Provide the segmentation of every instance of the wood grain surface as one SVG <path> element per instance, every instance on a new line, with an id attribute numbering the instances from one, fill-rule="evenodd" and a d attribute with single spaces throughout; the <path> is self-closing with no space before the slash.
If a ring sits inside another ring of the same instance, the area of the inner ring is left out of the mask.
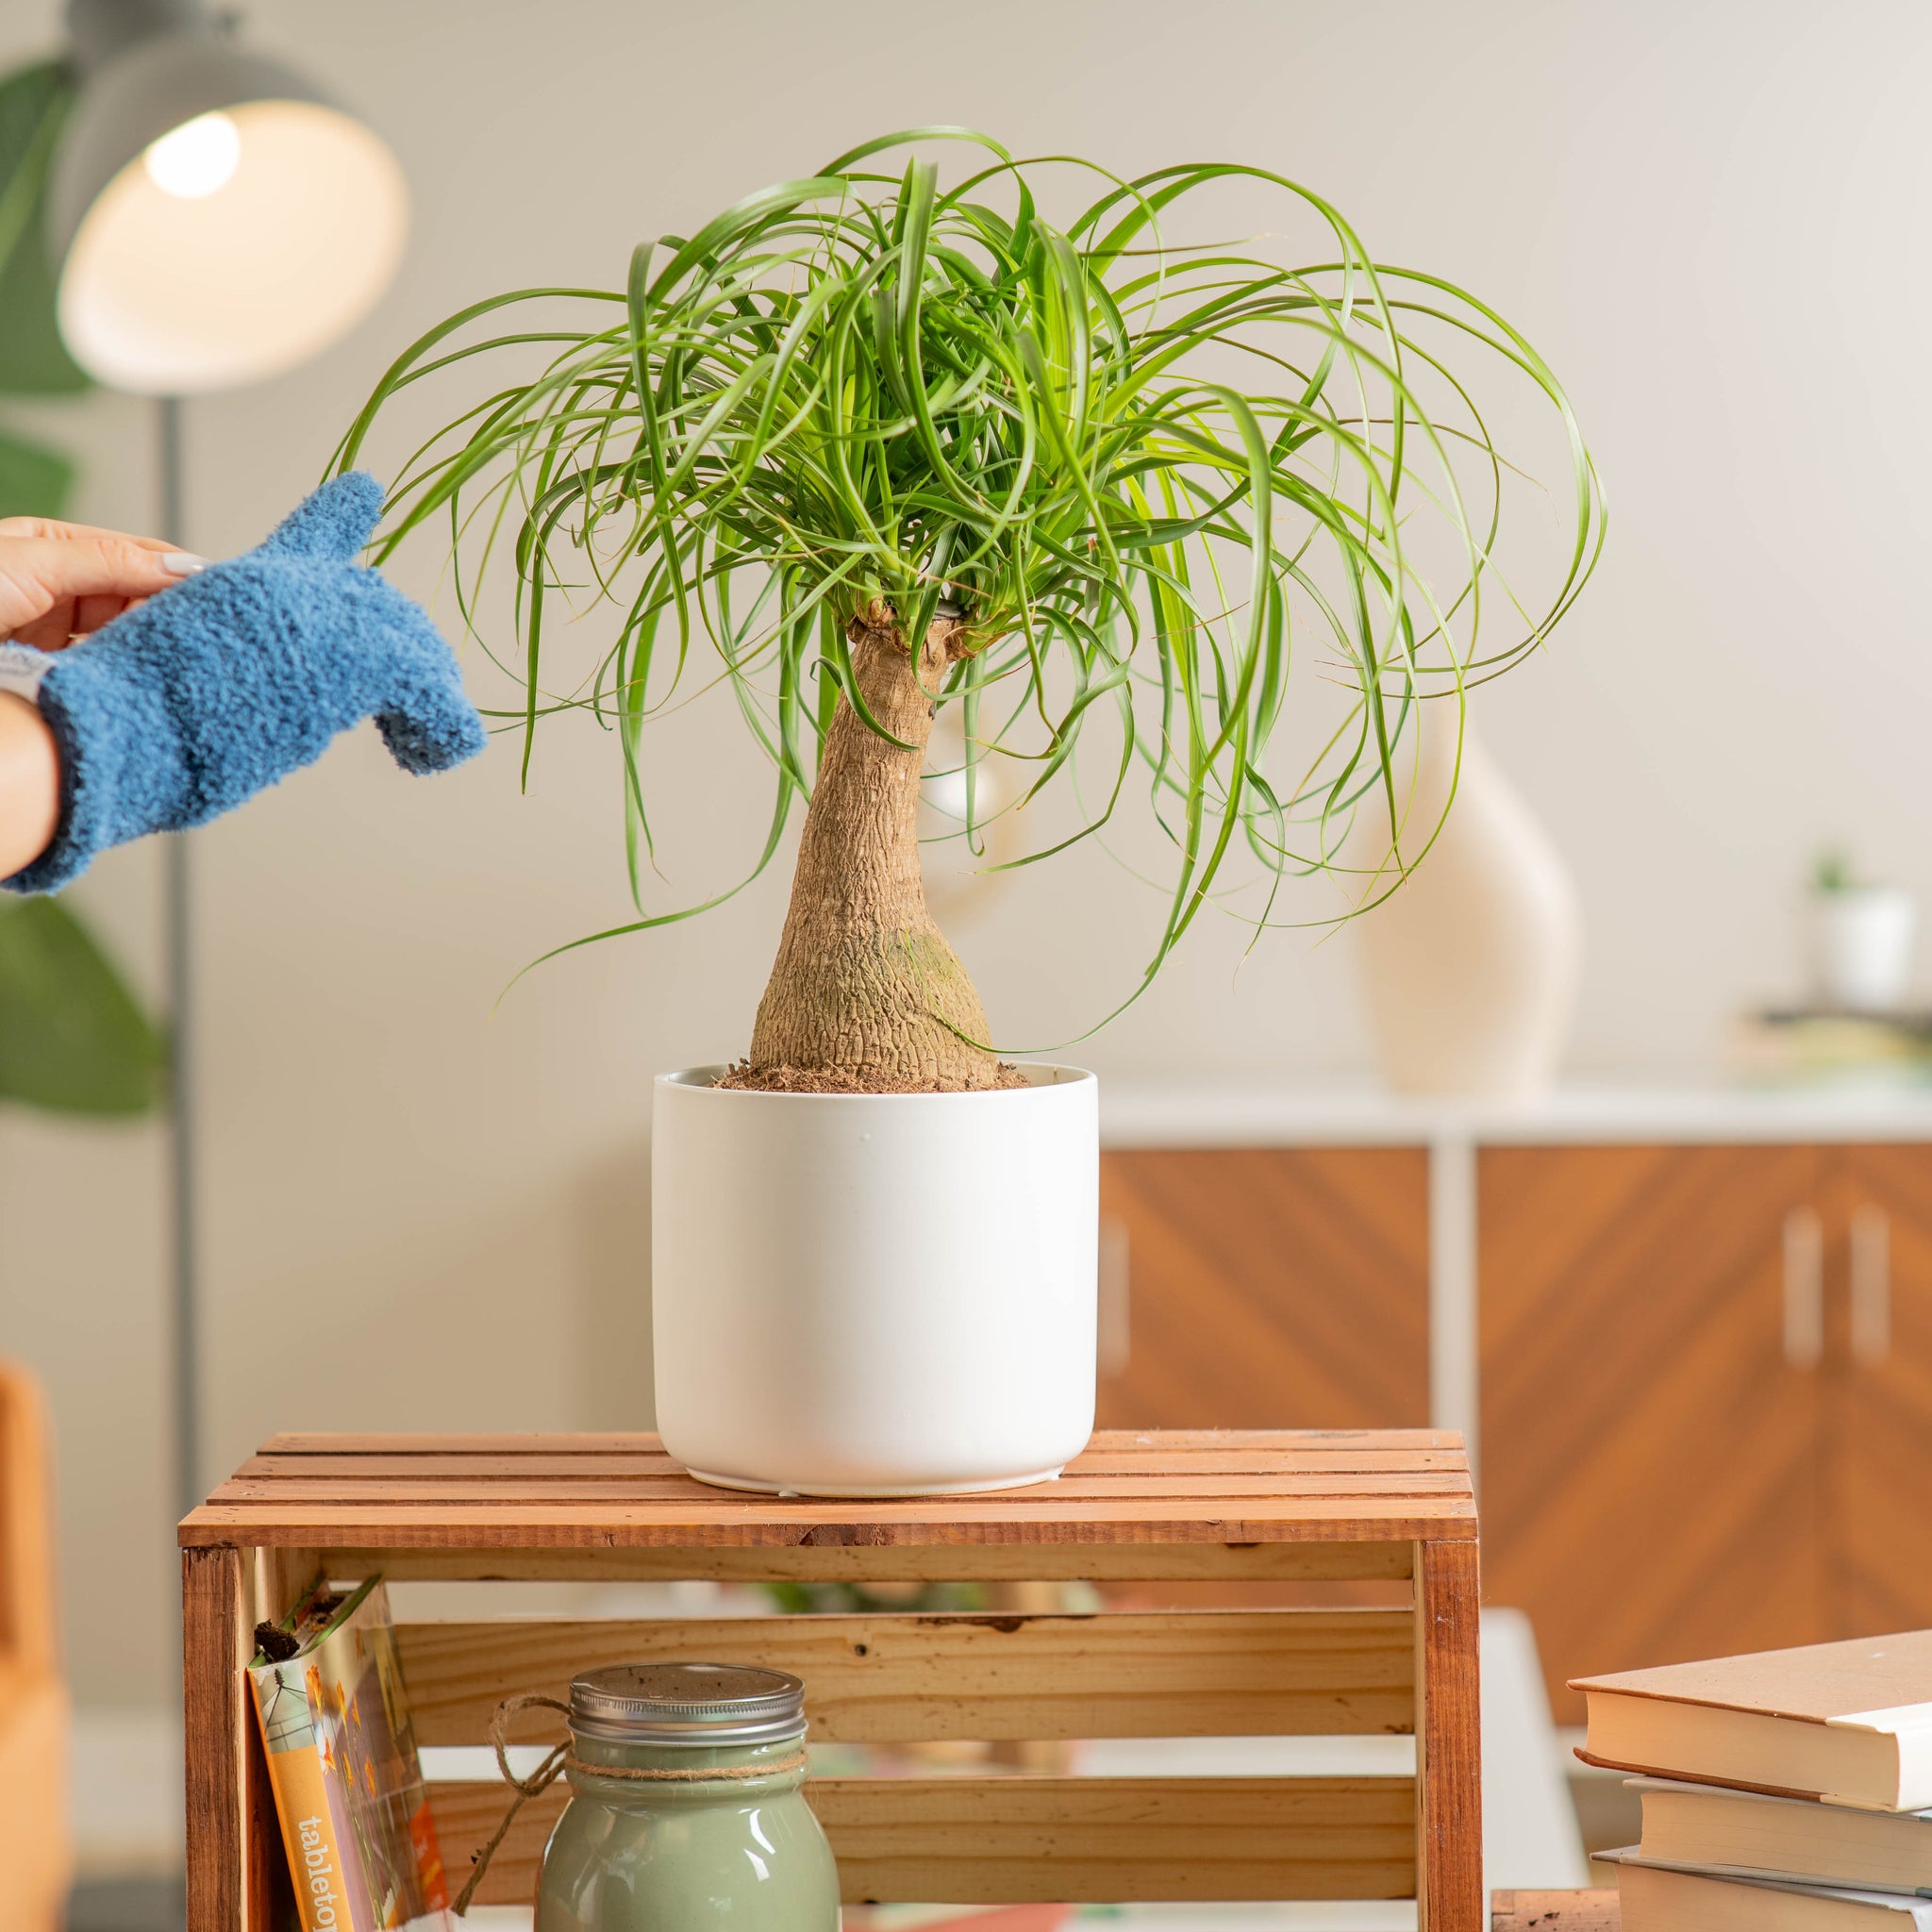
<path id="1" fill-rule="evenodd" d="M 265 1850 L 251 1842 L 245 1664 L 242 1557 L 238 1549 L 188 1549 L 182 1554 L 188 1918 L 192 1932 L 253 1932 L 266 1921 L 259 1879 Z"/>
<path id="2" fill-rule="evenodd" d="M 1058 1481 L 1010 1491 L 902 1501 L 782 1500 L 714 1490 L 664 1457 L 655 1437 L 501 1438 L 310 1437 L 275 1439 L 180 1525 L 182 1545 L 254 1544 L 369 1548 L 854 1547 L 1127 1544 L 1392 1541 L 1474 1537 L 1476 1515 L 1458 1438 L 1439 1431 L 1192 1431 L 1179 1437 L 1105 1431 Z"/>
<path id="3" fill-rule="evenodd" d="M 954 1777 L 812 1780 L 806 1790 L 834 1847 L 845 1903 L 941 1901 L 970 1906 L 1049 1899 L 1072 1901 L 1399 1898 L 1409 1895 L 1414 1877 L 1414 1799 L 1410 1779 L 1224 1778 Z M 481 1903 L 526 1904 L 533 1896 L 544 1843 L 565 1798 L 555 1789 L 524 1807 L 476 1894 Z M 504 1813 L 508 1793 L 501 1784 L 434 1785 L 431 1800 L 447 1867 L 458 1883 Z"/>
<path id="4" fill-rule="evenodd" d="M 1621 1932 L 1618 1892 L 1613 1889 L 1573 1891 L 1523 1890 L 1498 1890 L 1492 1895 L 1491 1932 Z"/>
<path id="5" fill-rule="evenodd" d="M 1482 1932 L 1485 1911 L 1481 1840 L 1479 1652 L 1470 1634 L 1475 1629 L 1480 1600 L 1477 1547 L 1472 1543 L 1427 1543 L 1420 1549 L 1413 1624 L 1419 1709 L 1416 1788 L 1418 1932 Z"/>
<path id="6" fill-rule="evenodd" d="M 1378 1579 L 1384 1601 L 1393 1583 L 1397 1601 L 1414 1560 L 1414 1543 L 773 1543 L 681 1549 L 676 1543 L 611 1549 L 464 1547 L 364 1549 L 349 1542 L 330 1550 L 326 1568 L 332 1576 L 365 1576 L 375 1570 L 399 1582 L 679 1582 L 692 1577 L 720 1582 L 1032 1582 L 1053 1578 L 1131 1584 L 1208 1581 L 1236 1586 L 1216 1607 L 1255 1607 L 1241 1593 L 1248 1584 L 1325 1584 L 1365 1576 Z"/>
<path id="7" fill-rule="evenodd" d="M 25 1677 L 55 1676 L 59 1670 L 58 1593 L 55 1569 L 53 1435 L 44 1394 L 33 1374 L 0 1358 L 0 1663 Z"/>
<path id="8" fill-rule="evenodd" d="M 1244 1542 L 1106 1542 L 1080 1541 L 1048 1543 L 852 1545 L 834 1542 L 741 1546 L 473 1547 L 341 1546 L 328 1551 L 325 1567 L 338 1578 L 356 1578 L 379 1571 L 392 1580 L 614 1582 L 700 1579 L 740 1583 L 784 1582 L 855 1583 L 1074 1580 L 1132 1583 L 1204 1580 L 1233 1585 L 1323 1583 L 1367 1578 L 1397 1583 L 1411 1576 L 1414 1544 L 1408 1541 Z"/>
<path id="9" fill-rule="evenodd" d="M 807 1683 L 813 1739 L 824 1741 L 1005 1740 L 1164 1736 L 1334 1735 L 1410 1732 L 1414 1718 L 1412 1620 L 1407 1611 L 1310 1611 L 1062 1615 L 900 1615 L 404 1624 L 397 1635 L 419 1740 L 429 1746 L 482 1744 L 498 1700 L 521 1692 L 563 1696 L 574 1674 L 605 1665 L 709 1657 L 790 1672 Z"/>
<path id="10" fill-rule="evenodd" d="M 55 1567 L 53 1437 L 44 1392 L 32 1372 L 0 1356 L 0 1924 L 28 1932 L 50 1932 L 63 1923 L 64 1904 L 75 1863 L 64 1769 L 70 1756 L 71 1701 L 61 1670 L 58 1580 Z"/>
<path id="11" fill-rule="evenodd" d="M 1124 1254 L 1127 1310 L 1125 1361 L 1100 1381 L 1099 1414 L 1103 1424 L 1138 1427 L 1263 1423 L 1288 1415 L 1314 1427 L 1427 1421 L 1427 1154 L 1418 1148 L 1116 1150 L 1102 1156 L 1102 1210 Z"/>
<path id="12" fill-rule="evenodd" d="M 1932 1495 L 1932 1148 L 1905 1145 L 1854 1145 L 1827 1155 L 1826 1267 L 1832 1296 L 1825 1364 L 1824 1567 L 1829 1633 L 1836 1637 L 1869 1636 L 1932 1624 L 1932 1538 L 1926 1535 L 1926 1498 Z M 1854 1304 L 1870 1297 L 1876 1322 L 1852 1320 Z"/>
<path id="13" fill-rule="evenodd" d="M 1822 1374 L 1785 1359 L 1785 1216 L 1815 1202 L 1819 1152 L 1808 1147 L 1769 1146 L 1486 1148 L 1479 1160 L 1480 1321 L 1485 1587 L 1491 1601 L 1521 1607 L 1532 1617 L 1557 1724 L 1581 1724 L 1583 1700 L 1566 1683 L 1577 1675 L 1816 1641 L 1828 1636 L 1822 1557 Z"/>

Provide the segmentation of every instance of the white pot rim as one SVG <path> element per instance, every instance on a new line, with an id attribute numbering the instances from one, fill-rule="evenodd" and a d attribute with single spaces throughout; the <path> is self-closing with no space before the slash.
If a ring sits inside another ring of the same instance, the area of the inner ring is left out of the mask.
<path id="1" fill-rule="evenodd" d="M 721 1103 L 780 1102 L 806 1105 L 902 1105 L 919 1103 L 970 1103 L 982 1106 L 1019 1102 L 1049 1091 L 1074 1091 L 1097 1084 L 1097 1076 L 1088 1069 L 1045 1062 L 1015 1063 L 1027 1081 L 1023 1087 L 947 1091 L 881 1092 L 804 1092 L 719 1087 L 714 1083 L 730 1069 L 723 1063 L 683 1069 L 656 1074 L 654 1085 L 709 1094 Z"/>

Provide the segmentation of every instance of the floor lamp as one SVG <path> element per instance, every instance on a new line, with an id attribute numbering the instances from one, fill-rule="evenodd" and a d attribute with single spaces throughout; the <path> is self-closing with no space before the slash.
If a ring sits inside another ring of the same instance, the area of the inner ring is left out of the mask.
<path id="1" fill-rule="evenodd" d="M 192 955 L 191 834 L 178 833 L 164 841 L 163 946 L 165 996 L 170 1022 L 168 1111 L 171 1357 L 175 1465 L 175 1508 L 183 1516 L 199 1502 L 201 1448 L 199 1242 L 195 1157 L 197 1151 Z M 158 534 L 178 548 L 187 549 L 181 399 L 163 396 L 157 404 Z"/>
<path id="2" fill-rule="evenodd" d="M 106 385 L 158 399 L 159 534 L 186 549 L 182 400 L 283 375 L 330 345 L 366 314 L 394 275 L 407 232 L 408 198 L 400 166 L 386 142 L 296 70 L 247 48 L 200 0 L 68 0 L 69 65 L 78 88 L 48 187 L 47 233 L 56 264 L 60 331 L 75 360 Z M 166 962 L 174 1041 L 171 1119 L 171 1326 L 177 1504 L 182 1514 L 201 1499 L 200 1253 L 197 1191 L 196 1047 L 190 835 L 167 839 Z"/>

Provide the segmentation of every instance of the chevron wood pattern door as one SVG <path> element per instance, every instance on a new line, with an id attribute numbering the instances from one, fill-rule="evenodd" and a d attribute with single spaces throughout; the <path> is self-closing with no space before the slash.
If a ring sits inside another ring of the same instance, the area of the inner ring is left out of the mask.
<path id="1" fill-rule="evenodd" d="M 1558 1724 L 1581 1723 L 1582 1702 L 1564 1683 L 1578 1674 L 1817 1641 L 1833 1634 L 1824 1582 L 1824 1414 L 1828 1374 L 1820 1360 L 1797 1367 L 1787 1357 L 1787 1288 L 1801 1357 L 1811 1352 L 1824 1301 L 1819 1150 L 1795 1146 L 1610 1147 L 1486 1148 L 1479 1157 L 1481 1469 L 1485 1597 L 1532 1616 Z"/>
<path id="2" fill-rule="evenodd" d="M 1932 1147 L 1860 1144 L 1832 1153 L 1827 1219 L 1834 1319 L 1831 1325 L 1830 1400 L 1824 1419 L 1828 1489 L 1826 1577 L 1835 1635 L 1870 1635 L 1932 1624 Z"/>
<path id="3" fill-rule="evenodd" d="M 1377 1427 L 1427 1424 L 1427 1154 L 1422 1147 L 1114 1151 L 1102 1159 L 1103 1274 L 1117 1307 L 1105 1317 L 1099 1415 L 1101 1427 Z"/>

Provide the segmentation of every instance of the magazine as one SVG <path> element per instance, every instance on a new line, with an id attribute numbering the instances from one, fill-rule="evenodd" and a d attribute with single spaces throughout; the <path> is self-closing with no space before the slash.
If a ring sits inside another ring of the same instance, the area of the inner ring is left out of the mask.
<path id="1" fill-rule="evenodd" d="M 280 1625 L 258 1628 L 259 1649 L 249 1670 L 277 1813 L 306 1932 L 452 1932 L 444 1874 L 411 1724 L 386 1592 L 378 1576 L 341 1595 L 318 1583 Z"/>

